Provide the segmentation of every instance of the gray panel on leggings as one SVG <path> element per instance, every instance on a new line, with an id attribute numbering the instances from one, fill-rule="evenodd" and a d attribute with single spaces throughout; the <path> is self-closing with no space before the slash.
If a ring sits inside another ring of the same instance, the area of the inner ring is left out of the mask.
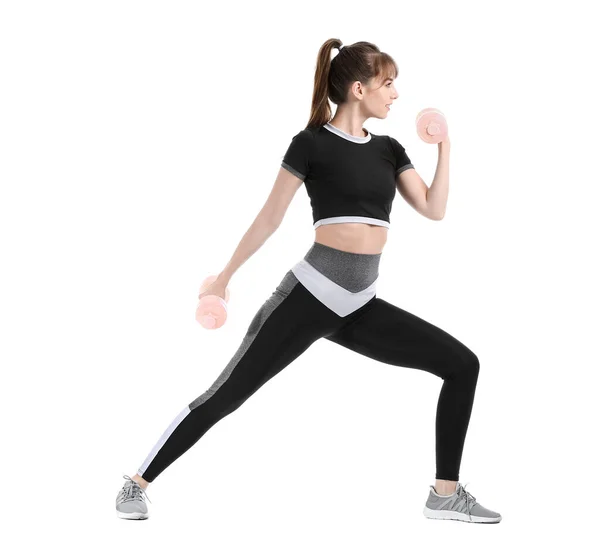
<path id="1" fill-rule="evenodd" d="M 346 252 L 315 242 L 304 257 L 308 263 L 332 281 L 350 292 L 355 293 L 362 291 L 373 283 L 378 277 L 378 271 L 381 254 L 366 254 Z"/>
<path id="2" fill-rule="evenodd" d="M 240 346 L 232 358 L 210 388 L 189 404 L 189 409 L 193 410 L 210 398 L 229 377 L 240 360 L 255 339 L 262 326 L 272 313 L 285 299 L 299 281 L 290 269 L 286 274 L 274 292 L 260 308 L 250 324 L 246 334 Z"/>

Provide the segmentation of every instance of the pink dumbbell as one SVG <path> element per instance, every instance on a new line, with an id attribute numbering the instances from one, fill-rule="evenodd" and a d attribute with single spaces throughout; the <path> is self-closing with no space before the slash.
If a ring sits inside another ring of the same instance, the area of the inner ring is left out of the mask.
<path id="1" fill-rule="evenodd" d="M 225 288 L 225 300 L 216 295 L 206 295 L 199 300 L 195 315 L 196 320 L 206 329 L 216 329 L 221 327 L 225 322 L 227 318 L 227 303 L 229 300 L 229 289 Z M 210 275 L 201 283 L 200 294 L 204 291 L 217 279 L 217 275 Z"/>
<path id="2" fill-rule="evenodd" d="M 446 120 L 444 114 L 440 111 L 434 108 L 427 108 L 418 113 L 416 120 L 417 132 L 420 138 L 427 143 L 433 144 L 442 142 L 447 136 L 448 129 Z"/>

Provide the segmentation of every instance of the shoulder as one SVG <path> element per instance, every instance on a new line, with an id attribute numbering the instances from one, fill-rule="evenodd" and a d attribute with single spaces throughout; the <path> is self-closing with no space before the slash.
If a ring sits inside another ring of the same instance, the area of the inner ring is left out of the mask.
<path id="1" fill-rule="evenodd" d="M 385 136 L 392 146 L 392 147 L 397 148 L 402 148 L 402 146 L 398 140 L 395 137 L 387 135 Z"/>
<path id="2" fill-rule="evenodd" d="M 304 139 L 309 140 L 314 140 L 319 129 L 314 127 L 310 126 L 312 127 L 307 127 L 298 132 L 296 136 L 301 137 Z"/>
<path id="3" fill-rule="evenodd" d="M 383 148 L 388 150 L 391 148 L 394 152 L 399 149 L 402 149 L 402 147 L 398 141 L 394 137 L 387 135 L 377 134 L 370 132 L 371 136 L 373 142 L 379 145 Z"/>
<path id="4" fill-rule="evenodd" d="M 399 155 L 405 153 L 405 149 L 403 145 L 395 138 L 391 136 L 386 136 L 387 140 L 388 140 L 394 154 Z"/>
<path id="5" fill-rule="evenodd" d="M 311 146 L 315 142 L 316 132 L 315 128 L 308 127 L 301 130 L 294 135 L 292 139 L 292 143 L 307 148 Z"/>

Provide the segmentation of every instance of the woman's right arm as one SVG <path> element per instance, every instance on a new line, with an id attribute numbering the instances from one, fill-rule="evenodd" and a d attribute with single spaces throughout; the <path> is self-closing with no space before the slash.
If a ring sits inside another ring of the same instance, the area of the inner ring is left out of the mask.
<path id="1" fill-rule="evenodd" d="M 226 286 L 237 269 L 253 255 L 260 248 L 279 226 L 295 194 L 304 181 L 281 166 L 274 185 L 267 201 L 239 243 L 232 257 L 217 279 L 222 285 Z"/>

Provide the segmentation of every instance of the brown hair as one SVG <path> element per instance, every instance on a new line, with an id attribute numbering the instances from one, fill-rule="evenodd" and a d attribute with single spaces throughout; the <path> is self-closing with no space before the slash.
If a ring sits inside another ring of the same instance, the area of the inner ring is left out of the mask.
<path id="1" fill-rule="evenodd" d="M 317 59 L 310 119 L 306 127 L 320 127 L 329 121 L 332 117 L 332 112 L 328 99 L 338 105 L 345 103 L 350 85 L 356 81 L 366 84 L 372 79 L 381 78 L 381 87 L 387 79 L 395 79 L 398 74 L 398 67 L 390 55 L 382 51 L 373 43 L 361 41 L 345 47 L 332 59 L 331 54 L 332 48 L 341 48 L 342 42 L 338 39 L 327 39 L 320 48 Z"/>

